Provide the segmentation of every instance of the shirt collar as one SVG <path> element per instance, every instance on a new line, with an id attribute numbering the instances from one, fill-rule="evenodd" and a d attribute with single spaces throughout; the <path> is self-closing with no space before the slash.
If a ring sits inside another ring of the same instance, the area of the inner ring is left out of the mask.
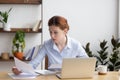
<path id="1" fill-rule="evenodd" d="M 67 38 L 67 44 L 65 48 L 71 48 L 72 46 L 71 45 L 71 41 L 70 37 L 66 36 Z M 58 49 L 55 43 L 52 41 L 53 45 L 53 49 L 57 50 Z"/>
<path id="2" fill-rule="evenodd" d="M 67 37 L 67 43 L 66 47 L 69 48 L 73 47 L 71 45 L 71 40 L 69 36 L 65 36 Z"/>

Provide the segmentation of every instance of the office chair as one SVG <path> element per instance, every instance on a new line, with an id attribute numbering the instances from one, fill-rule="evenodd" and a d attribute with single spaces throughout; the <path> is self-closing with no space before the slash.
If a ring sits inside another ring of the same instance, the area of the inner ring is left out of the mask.
<path id="1" fill-rule="evenodd" d="M 48 69 L 48 56 L 46 54 L 45 59 L 45 69 Z"/>

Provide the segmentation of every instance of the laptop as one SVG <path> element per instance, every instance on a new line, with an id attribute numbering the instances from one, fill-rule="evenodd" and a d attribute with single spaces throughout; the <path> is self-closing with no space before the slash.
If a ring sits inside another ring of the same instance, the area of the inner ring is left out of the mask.
<path id="1" fill-rule="evenodd" d="M 62 77 L 62 79 L 67 78 L 65 79 L 69 78 L 67 79 L 78 78 L 93 78 L 95 71 L 96 62 L 96 58 L 90 57 L 92 58 L 64 58 L 63 60 L 61 73 L 59 74 L 57 74 L 55 75 L 61 79 Z"/>

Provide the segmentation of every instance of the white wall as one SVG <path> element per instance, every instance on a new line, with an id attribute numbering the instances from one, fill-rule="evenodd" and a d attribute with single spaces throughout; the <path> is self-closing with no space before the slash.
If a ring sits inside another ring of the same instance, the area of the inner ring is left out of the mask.
<path id="1" fill-rule="evenodd" d="M 118 0 L 43 0 L 43 24 L 44 32 L 43 34 L 44 40 L 48 39 L 50 37 L 49 34 L 48 29 L 47 22 L 49 18 L 55 15 L 58 15 L 63 16 L 68 19 L 68 22 L 70 26 L 69 36 L 73 37 L 77 39 L 81 42 L 82 45 L 86 45 L 87 42 L 89 42 L 91 43 L 90 46 L 93 52 L 94 50 L 95 54 L 96 52 L 99 48 L 99 44 L 101 40 L 102 42 L 104 39 L 108 41 L 108 45 L 110 45 L 110 40 L 112 37 L 113 34 L 116 38 L 118 35 Z"/>

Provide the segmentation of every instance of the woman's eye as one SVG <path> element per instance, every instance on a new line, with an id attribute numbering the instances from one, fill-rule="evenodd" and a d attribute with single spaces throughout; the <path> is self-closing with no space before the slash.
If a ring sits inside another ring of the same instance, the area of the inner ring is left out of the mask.
<path id="1" fill-rule="evenodd" d="M 59 33 L 57 32 L 48 31 L 51 33 L 49 34 L 55 34 L 55 35 Z"/>
<path id="2" fill-rule="evenodd" d="M 54 34 L 57 34 L 59 32 L 54 32 Z"/>

